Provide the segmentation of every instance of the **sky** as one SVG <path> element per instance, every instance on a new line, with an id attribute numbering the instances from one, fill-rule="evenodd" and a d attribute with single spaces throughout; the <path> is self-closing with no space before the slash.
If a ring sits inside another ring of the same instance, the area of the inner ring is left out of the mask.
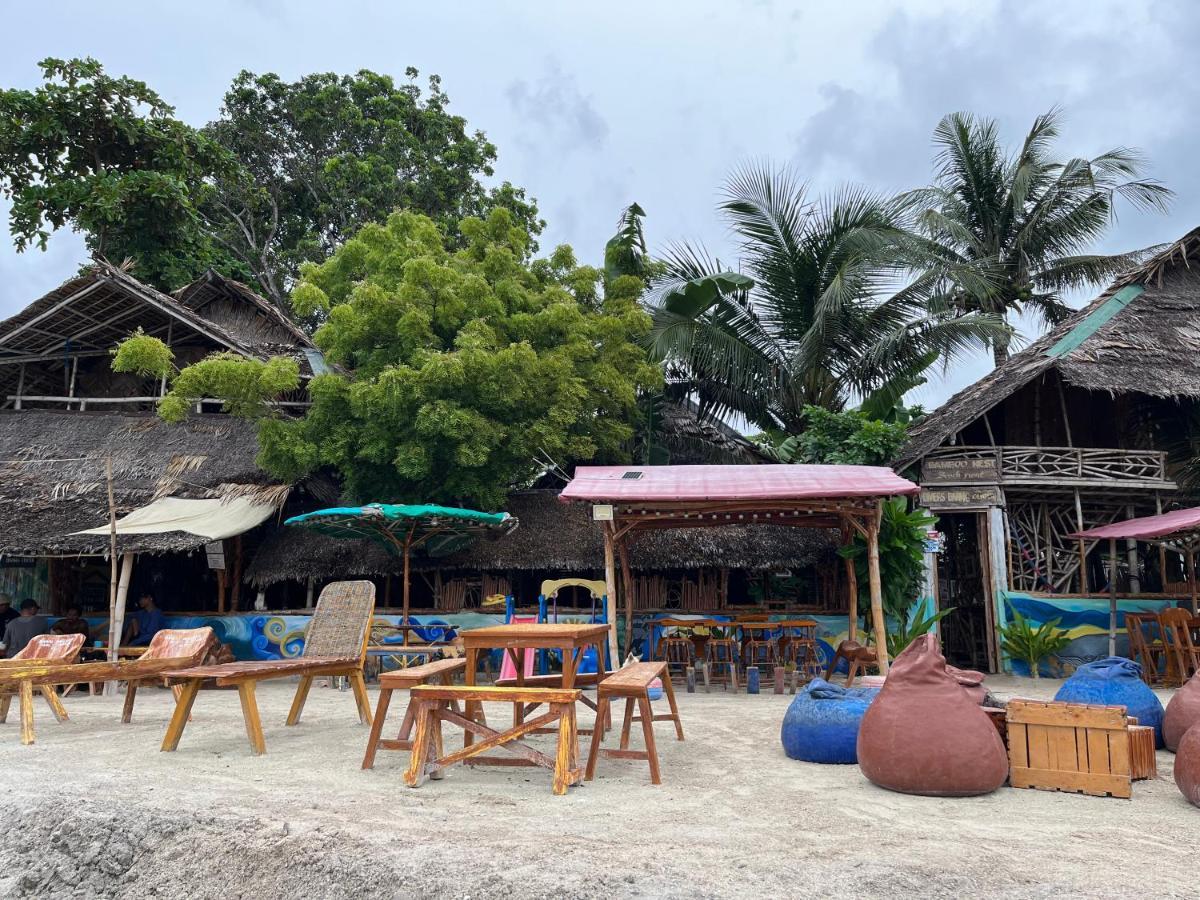
<path id="1" fill-rule="evenodd" d="M 997 119 L 1008 143 L 1017 144 L 1036 115 L 1057 104 L 1066 114 L 1062 154 L 1092 156 L 1116 146 L 1138 146 L 1152 162 L 1150 172 L 1178 194 L 1167 216 L 1124 210 L 1101 250 L 1127 250 L 1173 240 L 1200 223 L 1199 115 L 1200 5 L 1189 0 L 1056 0 L 1055 4 L 1006 0 L 810 3 L 751 0 L 567 3 L 552 0 L 340 3 L 299 0 L 213 0 L 192 4 L 55 1 L 54 6 L 0 0 L 6 35 L 0 61 L 0 88 L 33 88 L 39 81 L 36 61 L 45 57 L 94 56 L 111 72 L 144 80 L 176 108 L 180 118 L 198 127 L 219 116 L 222 95 L 239 70 L 273 71 L 290 80 L 315 71 L 350 72 L 365 68 L 402 77 L 407 66 L 441 76 L 453 109 L 498 146 L 497 178 L 523 186 L 536 198 L 548 225 L 541 247 L 570 243 L 582 261 L 599 262 L 620 210 L 634 200 L 644 208 L 651 250 L 682 240 L 700 241 L 726 262 L 737 257 L 714 209 L 723 181 L 738 164 L 763 160 L 792 167 L 815 194 L 851 183 L 891 192 L 924 185 L 931 179 L 931 131 L 946 112 L 967 111 Z M 17 254 L 9 241 L 0 241 L 0 316 L 10 315 L 72 274 L 84 257 L 82 237 L 61 230 L 46 250 Z M 981 354 L 956 361 L 910 398 L 930 408 L 986 372 L 991 363 Z"/>

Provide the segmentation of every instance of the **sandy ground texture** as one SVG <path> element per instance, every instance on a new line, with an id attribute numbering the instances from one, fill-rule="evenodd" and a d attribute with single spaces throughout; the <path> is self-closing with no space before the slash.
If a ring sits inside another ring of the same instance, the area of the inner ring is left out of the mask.
<path id="1" fill-rule="evenodd" d="M 664 722 L 658 729 L 665 784 L 653 787 L 644 763 L 601 759 L 597 780 L 554 798 L 548 771 L 456 767 L 445 780 L 409 790 L 400 778 L 408 754 L 382 752 L 373 772 L 359 769 L 367 732 L 357 722 L 350 693 L 314 688 L 300 726 L 283 727 L 293 683 L 267 682 L 259 690 L 269 754 L 256 759 L 249 754 L 235 691 L 204 691 L 177 753 L 158 751 L 173 700 L 169 691 L 142 689 L 133 724 L 120 725 L 120 698 L 73 696 L 66 701 L 72 721 L 57 725 L 39 698 L 37 744 L 20 746 L 15 712 L 0 729 L 0 896 L 212 898 L 265 897 L 769 897 L 1195 897 L 1200 811 L 1187 805 L 1172 783 L 1172 755 L 1160 751 L 1158 780 L 1137 783 L 1132 801 L 1004 788 L 981 799 L 931 799 L 894 794 L 867 783 L 856 766 L 823 766 L 787 760 L 780 747 L 779 726 L 790 697 L 679 693 L 687 740 L 677 744 Z M 988 681 L 998 696 L 1050 696 L 1059 682 L 998 678 Z"/>

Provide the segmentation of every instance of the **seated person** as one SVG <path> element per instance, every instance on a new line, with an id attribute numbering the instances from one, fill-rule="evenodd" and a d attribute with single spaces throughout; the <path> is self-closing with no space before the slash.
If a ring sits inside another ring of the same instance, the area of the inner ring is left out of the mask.
<path id="1" fill-rule="evenodd" d="M 26 599 L 21 602 L 19 616 L 9 622 L 4 632 L 3 641 L 6 656 L 10 658 L 16 656 L 29 642 L 35 636 L 48 633 L 49 627 L 47 619 L 39 614 L 39 606 L 34 599 Z"/>
<path id="2" fill-rule="evenodd" d="M 142 592 L 138 602 L 140 609 L 135 612 L 126 626 L 123 644 L 130 646 L 144 646 L 148 645 L 156 633 L 167 626 L 166 619 L 161 610 L 157 608 L 153 594 L 148 590 Z"/>
<path id="3" fill-rule="evenodd" d="M 51 632 L 64 635 L 81 634 L 85 637 L 85 643 L 91 640 L 90 626 L 81 614 L 81 609 L 76 603 L 67 607 L 66 615 L 54 622 L 51 628 Z"/>
<path id="4" fill-rule="evenodd" d="M 0 637 L 1 639 L 8 623 L 19 616 L 19 612 L 11 607 L 11 599 L 8 594 L 0 593 Z"/>

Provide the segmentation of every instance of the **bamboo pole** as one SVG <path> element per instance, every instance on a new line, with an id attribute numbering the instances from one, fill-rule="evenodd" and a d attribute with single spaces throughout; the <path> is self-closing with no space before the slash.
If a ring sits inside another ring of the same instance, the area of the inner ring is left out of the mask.
<path id="1" fill-rule="evenodd" d="M 609 625 L 609 642 L 610 664 L 615 668 L 620 667 L 620 660 L 617 641 L 617 608 L 615 562 L 615 555 L 613 535 L 613 526 L 611 522 L 604 522 L 604 550 L 606 597 L 606 615 Z"/>
<path id="2" fill-rule="evenodd" d="M 402 625 L 409 625 L 410 593 L 410 562 L 412 538 L 415 530 L 415 526 L 408 531 L 405 539 L 403 549 L 403 574 L 402 597 Z M 406 647 L 409 643 L 409 631 L 406 627 L 402 633 L 402 645 Z"/>
<path id="3" fill-rule="evenodd" d="M 116 660 L 120 637 L 117 612 L 118 572 L 116 512 L 113 481 L 112 458 L 107 456 L 105 467 L 110 530 L 110 575 L 109 598 L 109 646 L 108 657 L 111 662 Z M 105 690 L 109 691 L 106 684 Z"/>
<path id="4" fill-rule="evenodd" d="M 118 650 L 124 623 L 124 614 L 134 560 L 134 554 L 129 551 L 122 555 L 119 580 L 113 601 L 114 614 L 110 620 L 110 633 L 108 655 L 109 662 L 116 662 L 119 658 Z M 117 687 L 116 681 L 109 681 L 104 684 L 104 692 L 106 696 L 115 696 Z"/>
<path id="5" fill-rule="evenodd" d="M 1110 603 L 1108 653 L 1110 657 L 1116 655 L 1117 588 L 1117 543 L 1116 538 L 1109 538 L 1110 557 L 1109 561 Z"/>
<path id="6" fill-rule="evenodd" d="M 623 647 L 626 656 L 632 651 L 632 623 L 634 611 L 633 579 L 627 542 L 628 533 L 615 540 L 616 548 L 620 561 L 622 573 L 622 592 L 624 596 L 625 615 Z"/>
<path id="7" fill-rule="evenodd" d="M 1085 542 L 1082 538 L 1078 540 L 1079 572 L 1079 590 L 1083 594 L 1088 593 L 1086 563 L 1086 547 Z M 1081 532 L 1086 528 L 1083 517 L 1080 490 L 1076 487 L 1074 491 L 1074 501 L 1076 513 L 1077 530 Z"/>
<path id="8" fill-rule="evenodd" d="M 1200 612 L 1200 608 L 1198 608 L 1197 583 L 1195 575 L 1194 560 L 1194 550 L 1190 544 L 1186 550 L 1186 560 L 1189 590 L 1191 602 L 1192 611 L 1194 615 Z"/>
<path id="9" fill-rule="evenodd" d="M 853 559 L 846 558 L 844 562 L 847 577 L 848 591 L 848 640 L 857 640 L 858 618 L 858 587 L 855 567 Z M 850 529 L 843 528 L 843 543 L 848 544 L 852 539 L 852 533 Z"/>
<path id="10" fill-rule="evenodd" d="M 886 676 L 889 670 L 889 663 L 886 639 L 886 623 L 883 609 L 879 549 L 879 535 L 881 508 L 877 508 L 874 518 L 869 521 L 867 531 L 869 588 L 873 626 L 875 631 L 877 656 L 880 674 Z"/>

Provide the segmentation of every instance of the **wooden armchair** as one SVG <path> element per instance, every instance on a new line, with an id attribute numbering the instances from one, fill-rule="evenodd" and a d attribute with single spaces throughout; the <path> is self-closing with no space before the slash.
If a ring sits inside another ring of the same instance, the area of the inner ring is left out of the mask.
<path id="1" fill-rule="evenodd" d="M 70 664 L 76 661 L 85 638 L 82 634 L 64 635 L 45 634 L 33 637 L 27 645 L 11 659 L 0 661 L 0 678 L 6 669 L 13 670 L 23 668 L 31 659 L 46 663 Z M 32 682 L 29 678 L 24 680 L 0 683 L 0 724 L 6 721 L 13 694 L 20 692 L 21 736 L 23 744 L 34 743 Z M 39 690 L 59 722 L 68 720 L 67 712 L 51 685 L 39 685 Z"/>
<path id="2" fill-rule="evenodd" d="M 1180 608 L 1172 608 L 1161 613 L 1158 618 L 1168 660 L 1168 669 L 1181 685 L 1189 680 L 1200 668 L 1200 651 L 1194 642 L 1191 630 L 1193 617 L 1191 611 Z"/>
<path id="3" fill-rule="evenodd" d="M 298 723 L 314 678 L 320 676 L 345 676 L 349 678 L 361 722 L 370 725 L 371 715 L 363 674 L 371 621 L 375 603 L 375 587 L 370 581 L 347 581 L 328 584 L 322 591 L 308 629 L 302 654 L 292 659 L 235 662 L 208 666 L 198 666 L 171 673 L 171 680 L 182 686 L 161 750 L 169 752 L 177 748 L 199 688 L 209 680 L 219 686 L 237 685 L 247 733 L 254 755 L 265 754 L 265 743 L 255 693 L 258 681 L 300 675 L 300 680 L 286 723 L 289 727 Z"/>
<path id="4" fill-rule="evenodd" d="M 1157 615 L 1150 613 L 1126 613 L 1124 617 L 1130 650 L 1130 656 L 1142 666 L 1142 678 L 1148 684 L 1161 683 L 1165 674 L 1165 648 Z"/>

